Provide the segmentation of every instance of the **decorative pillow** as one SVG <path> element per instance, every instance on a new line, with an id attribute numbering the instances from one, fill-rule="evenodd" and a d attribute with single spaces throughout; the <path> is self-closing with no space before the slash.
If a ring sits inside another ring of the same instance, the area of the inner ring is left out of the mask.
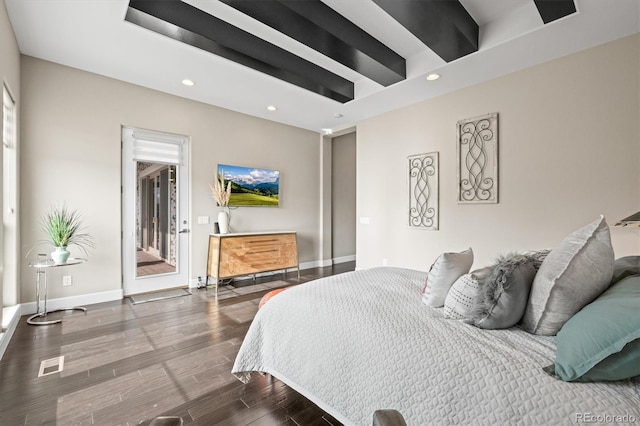
<path id="1" fill-rule="evenodd" d="M 544 368 L 545 371 L 565 381 L 606 381 L 619 380 L 640 375 L 640 276 L 631 276 L 620 281 L 609 289 L 593 302 L 585 307 L 568 321 L 564 325 L 557 335 L 557 346 L 556 359 L 553 365 Z"/>
<path id="2" fill-rule="evenodd" d="M 541 335 L 555 335 L 566 321 L 583 307 L 601 294 L 609 285 L 613 272 L 614 258 L 609 229 L 603 216 L 598 220 L 573 232 L 547 255 L 535 277 L 521 326 L 527 331 Z"/>
<path id="3" fill-rule="evenodd" d="M 536 271 L 536 272 L 540 269 L 541 265 L 551 250 L 545 249 L 544 250 L 532 251 L 530 251 L 523 254 L 533 260 L 533 265 Z"/>
<path id="4" fill-rule="evenodd" d="M 472 312 L 472 318 L 474 325 L 486 329 L 499 329 L 511 327 L 520 321 L 524 313 L 533 281 L 536 274 L 535 262 L 537 258 L 524 254 L 513 254 L 499 257 L 496 263 L 490 267 L 492 272 L 481 284 L 480 293 Z"/>
<path id="5" fill-rule="evenodd" d="M 611 285 L 615 284 L 624 278 L 629 276 L 636 275 L 640 275 L 640 256 L 627 256 L 615 260 L 614 265 L 614 269 L 613 276 L 611 281 Z"/>
<path id="6" fill-rule="evenodd" d="M 473 261 L 473 250 L 471 248 L 459 253 L 444 253 L 439 256 L 431 267 L 428 274 L 423 291 L 422 301 L 428 306 L 436 308 L 443 306 L 446 296 L 454 282 L 461 276 L 469 272 Z"/>
<path id="7" fill-rule="evenodd" d="M 488 277 L 491 273 L 491 269 L 487 267 L 465 274 L 458 278 L 449 291 L 445 300 L 443 314 L 445 318 L 450 319 L 462 320 L 467 323 L 473 323 L 472 315 L 476 302 L 480 296 L 482 281 Z"/>
<path id="8" fill-rule="evenodd" d="M 289 287 L 284 287 L 286 288 L 281 288 L 272 290 L 265 294 L 261 299 L 259 303 L 258 309 L 262 308 L 268 301 L 276 295 L 287 289 Z"/>

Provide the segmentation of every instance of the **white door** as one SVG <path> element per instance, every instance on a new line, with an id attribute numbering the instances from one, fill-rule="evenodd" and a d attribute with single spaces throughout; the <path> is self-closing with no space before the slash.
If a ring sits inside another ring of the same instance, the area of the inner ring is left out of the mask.
<path id="1" fill-rule="evenodd" d="M 189 138 L 185 136 L 132 128 L 122 127 L 122 244 L 123 286 L 124 294 L 129 295 L 189 285 L 189 215 L 188 210 L 189 180 Z"/>

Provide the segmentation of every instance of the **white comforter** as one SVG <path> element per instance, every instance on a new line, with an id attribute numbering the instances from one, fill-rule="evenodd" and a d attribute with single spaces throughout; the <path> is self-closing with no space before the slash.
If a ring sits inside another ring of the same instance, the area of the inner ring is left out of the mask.
<path id="1" fill-rule="evenodd" d="M 273 298 L 257 313 L 235 361 L 233 372 L 240 380 L 248 381 L 252 371 L 273 374 L 346 424 L 370 425 L 374 410 L 388 408 L 398 409 L 410 425 L 483 424 L 527 424 L 536 425 L 580 423 L 589 416 L 622 416 L 640 423 L 640 385 L 630 381 L 611 383 L 564 383 L 545 374 L 541 368 L 553 362 L 555 349 L 554 339 L 531 335 L 517 328 L 490 331 L 442 318 L 442 309 L 431 309 L 421 303 L 421 289 L 427 273 L 397 268 L 376 268 L 325 278 L 289 289 Z M 626 418 L 605 417 L 605 420 L 622 420 Z"/>

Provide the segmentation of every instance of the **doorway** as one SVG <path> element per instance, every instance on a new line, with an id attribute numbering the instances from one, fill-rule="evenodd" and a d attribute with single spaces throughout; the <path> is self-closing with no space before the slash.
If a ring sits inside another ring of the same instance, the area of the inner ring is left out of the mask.
<path id="1" fill-rule="evenodd" d="M 356 257 L 356 157 L 357 153 L 356 132 L 350 132 L 332 138 L 331 156 L 331 228 L 332 234 L 331 238 L 332 246 L 331 254 L 334 264 L 355 261 Z"/>
<path id="2" fill-rule="evenodd" d="M 189 183 L 188 176 L 189 148 L 187 136 L 123 127 L 122 134 L 123 148 L 122 152 L 123 192 L 122 214 L 123 232 L 122 244 L 123 262 L 123 288 L 126 295 L 179 287 L 189 285 L 189 250 L 188 203 Z"/>
<path id="3" fill-rule="evenodd" d="M 136 225 L 136 277 L 176 272 L 176 228 L 177 208 L 176 199 L 177 191 L 176 166 L 156 163 L 138 162 L 137 169 L 137 179 L 136 208 L 137 212 Z"/>

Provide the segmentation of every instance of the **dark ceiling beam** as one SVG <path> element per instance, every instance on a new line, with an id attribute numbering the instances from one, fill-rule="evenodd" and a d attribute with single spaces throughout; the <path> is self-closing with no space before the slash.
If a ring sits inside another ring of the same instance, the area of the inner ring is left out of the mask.
<path id="1" fill-rule="evenodd" d="M 343 103 L 354 99 L 354 83 L 232 25 L 179 0 L 130 0 L 125 20 L 182 42 L 186 43 L 298 86 Z"/>
<path id="2" fill-rule="evenodd" d="M 406 64 L 405 59 L 319 0 L 220 0 L 230 6 L 313 49 L 384 86 L 388 86 L 406 79 Z"/>
<path id="3" fill-rule="evenodd" d="M 463 6 L 456 0 L 372 0 L 381 8 L 406 28 L 445 61 L 450 62 L 474 52 L 478 50 L 479 27 Z"/>
<path id="4" fill-rule="evenodd" d="M 576 12 L 576 7 L 573 0 L 534 0 L 536 6 L 544 23 L 546 24 L 553 21 Z"/>

